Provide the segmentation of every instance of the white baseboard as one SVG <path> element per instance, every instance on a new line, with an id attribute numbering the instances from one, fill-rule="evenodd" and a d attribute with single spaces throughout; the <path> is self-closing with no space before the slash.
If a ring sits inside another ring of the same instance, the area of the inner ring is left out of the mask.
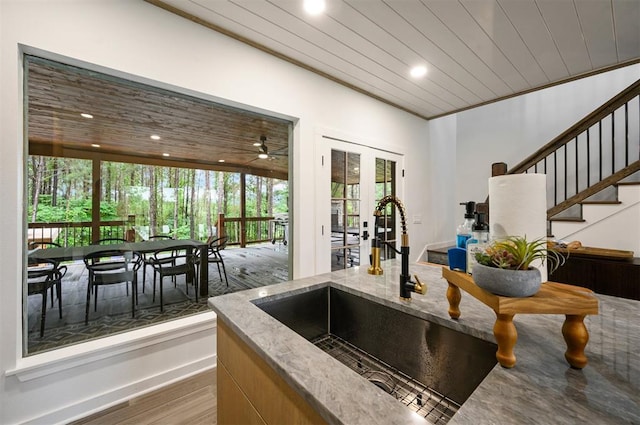
<path id="1" fill-rule="evenodd" d="M 217 359 L 215 313 L 207 312 L 152 327 L 104 338 L 100 340 L 21 359 L 14 369 L 5 372 L 5 386 L 11 398 L 8 402 L 10 407 L 5 418 L 8 423 L 33 424 L 65 424 L 103 410 L 162 387 L 215 367 Z M 30 400 L 42 400 L 28 409 L 24 408 Z"/>
<path id="2" fill-rule="evenodd" d="M 90 398 L 51 413 L 24 424 L 65 424 L 91 415 L 127 401 L 135 397 L 139 397 L 195 375 L 216 367 L 217 361 L 217 356 L 213 355 L 171 370 L 166 371 L 126 385 L 95 397 Z M 69 416 L 72 412 L 76 416 Z M 74 412 L 83 412 L 78 414 Z"/>

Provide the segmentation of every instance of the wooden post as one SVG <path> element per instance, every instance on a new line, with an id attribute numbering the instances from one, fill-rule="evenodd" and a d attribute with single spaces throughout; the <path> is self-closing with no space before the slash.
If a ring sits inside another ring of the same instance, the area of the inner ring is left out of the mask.
<path id="1" fill-rule="evenodd" d="M 219 212 L 218 216 L 217 225 L 217 237 L 224 237 L 225 235 L 224 218 L 224 214 Z"/>
<path id="2" fill-rule="evenodd" d="M 492 164 L 491 169 L 492 173 L 492 177 L 499 176 L 507 174 L 507 164 L 503 162 L 497 162 Z M 488 195 L 484 203 L 480 203 L 476 204 L 476 211 L 480 213 L 484 213 L 486 222 L 488 224 L 490 219 L 489 214 L 489 200 Z"/>
<path id="3" fill-rule="evenodd" d="M 507 164 L 503 162 L 492 163 L 492 177 L 499 176 L 507 174 Z"/>
<path id="4" fill-rule="evenodd" d="M 240 227 L 240 246 L 244 248 L 246 245 L 246 174 L 241 172 L 241 176 L 240 180 L 241 184 L 240 197 L 240 210 L 241 214 Z"/>
<path id="5" fill-rule="evenodd" d="M 93 159 L 92 164 L 92 184 L 93 188 L 92 195 L 92 210 L 91 214 L 92 218 L 91 223 L 91 241 L 95 242 L 101 239 L 100 230 L 100 223 L 101 219 L 100 214 L 101 181 L 101 161 L 98 159 Z"/>
<path id="6" fill-rule="evenodd" d="M 135 221 L 135 215 L 128 215 L 128 216 L 125 233 L 126 237 L 124 238 L 129 242 L 136 242 Z"/>

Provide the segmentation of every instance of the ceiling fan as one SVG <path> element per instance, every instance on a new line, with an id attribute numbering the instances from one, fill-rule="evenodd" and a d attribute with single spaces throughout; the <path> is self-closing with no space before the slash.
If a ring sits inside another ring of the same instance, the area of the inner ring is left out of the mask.
<path id="1" fill-rule="evenodd" d="M 288 155 L 285 153 L 276 153 L 281 150 L 276 148 L 276 152 L 270 152 L 266 144 L 267 137 L 264 135 L 260 135 L 260 142 L 254 143 L 254 146 L 258 147 L 258 159 L 264 159 L 275 160 L 280 158 L 278 157 L 285 157 Z"/>
<path id="2" fill-rule="evenodd" d="M 269 156 L 267 145 L 265 144 L 266 138 L 267 140 L 266 136 L 262 135 L 260 138 L 261 143 L 258 145 L 259 149 L 259 151 L 258 158 L 262 159 L 266 159 L 270 157 Z"/>

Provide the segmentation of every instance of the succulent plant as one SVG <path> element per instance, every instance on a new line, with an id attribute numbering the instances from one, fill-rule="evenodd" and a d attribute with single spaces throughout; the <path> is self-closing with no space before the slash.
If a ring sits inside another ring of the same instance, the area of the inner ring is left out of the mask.
<path id="1" fill-rule="evenodd" d="M 483 250 L 474 254 L 478 263 L 486 266 L 504 269 L 515 270 L 527 270 L 531 267 L 531 263 L 537 260 L 548 262 L 550 274 L 565 262 L 565 258 L 563 255 L 549 247 L 546 240 L 541 238 L 531 241 L 527 241 L 526 236 L 511 236 L 506 239 L 494 241 Z"/>

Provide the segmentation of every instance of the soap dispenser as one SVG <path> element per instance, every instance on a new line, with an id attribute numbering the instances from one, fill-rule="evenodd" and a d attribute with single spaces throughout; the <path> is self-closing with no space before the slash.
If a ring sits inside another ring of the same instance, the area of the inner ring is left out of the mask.
<path id="1" fill-rule="evenodd" d="M 467 240 L 471 238 L 472 234 L 475 215 L 475 201 L 470 201 L 465 203 L 460 203 L 460 205 L 465 205 L 465 209 L 464 222 L 458 226 L 456 233 L 456 246 L 459 248 L 466 249 Z"/>
<path id="2" fill-rule="evenodd" d="M 485 214 L 483 213 L 476 213 L 476 220 L 472 227 L 472 237 L 467 242 L 466 251 L 467 249 L 467 260 L 466 271 L 468 274 L 472 274 L 473 267 L 477 262 L 475 255 L 476 252 L 480 252 L 485 249 L 489 242 L 489 227 L 484 218 Z"/>

